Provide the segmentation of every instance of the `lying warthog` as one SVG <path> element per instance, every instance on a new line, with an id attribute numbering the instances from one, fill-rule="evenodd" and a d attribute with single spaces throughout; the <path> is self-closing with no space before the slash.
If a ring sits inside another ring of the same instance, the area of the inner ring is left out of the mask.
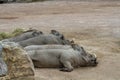
<path id="1" fill-rule="evenodd" d="M 31 45 L 37 45 L 50 44 L 67 44 L 66 40 L 63 40 L 56 36 L 51 34 L 46 34 L 48 35 L 44 34 L 42 35 L 40 35 L 36 37 L 32 38 L 22 41 L 18 42 L 21 46 L 25 47 Z"/>
<path id="2" fill-rule="evenodd" d="M 27 46 L 24 48 L 26 51 L 37 50 L 50 49 L 67 49 L 65 50 L 70 49 L 72 49 L 72 46 L 68 45 L 29 45 L 31 46 Z"/>
<path id="3" fill-rule="evenodd" d="M 33 50 L 27 51 L 29 56 L 30 56 L 33 62 L 35 67 L 44 68 L 55 68 L 62 67 L 61 70 L 61 71 L 65 71 L 70 72 L 72 71 L 74 67 L 87 66 L 96 66 L 97 64 L 97 60 L 96 56 L 88 53 L 81 47 L 81 50 L 79 51 L 71 49 L 66 50 L 64 49 L 51 49 L 37 50 Z"/>
<path id="4" fill-rule="evenodd" d="M 17 42 L 25 40 L 31 38 L 35 37 L 39 35 L 44 34 L 40 31 L 34 30 L 29 30 L 27 31 L 26 31 L 19 35 L 8 39 L 2 40 L 3 41 L 4 41 Z"/>

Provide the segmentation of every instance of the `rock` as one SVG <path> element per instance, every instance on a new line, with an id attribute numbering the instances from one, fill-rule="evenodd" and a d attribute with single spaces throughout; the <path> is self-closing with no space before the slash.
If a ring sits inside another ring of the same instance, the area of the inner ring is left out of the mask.
<path id="1" fill-rule="evenodd" d="M 5 65 L 6 62 L 7 65 L 6 70 L 4 70 L 5 73 L 3 77 L 0 77 L 0 80 L 4 80 L 11 79 L 9 80 L 16 78 L 27 76 L 34 76 L 34 67 L 32 62 L 29 56 L 27 55 L 25 50 L 17 44 L 13 42 L 1 42 L 2 48 L 3 46 L 2 55 L 2 59 Z M 1 64 L 0 66 L 1 68 Z"/>
<path id="2" fill-rule="evenodd" d="M 7 71 L 7 66 L 3 59 L 2 52 L 3 48 L 1 44 L 0 47 L 0 75 L 1 77 L 6 75 L 8 70 Z"/>

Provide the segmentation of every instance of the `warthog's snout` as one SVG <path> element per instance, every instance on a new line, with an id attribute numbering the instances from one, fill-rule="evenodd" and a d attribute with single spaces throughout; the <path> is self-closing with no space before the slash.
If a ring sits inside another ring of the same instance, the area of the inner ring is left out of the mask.
<path id="1" fill-rule="evenodd" d="M 97 60 L 97 56 L 94 54 L 88 54 L 88 66 L 97 66 L 98 62 Z"/>
<path id="2" fill-rule="evenodd" d="M 95 64 L 92 66 L 97 66 L 98 62 L 97 61 L 93 63 Z"/>
<path id="3" fill-rule="evenodd" d="M 95 59 L 91 60 L 91 66 L 97 66 L 98 62 L 96 57 Z"/>

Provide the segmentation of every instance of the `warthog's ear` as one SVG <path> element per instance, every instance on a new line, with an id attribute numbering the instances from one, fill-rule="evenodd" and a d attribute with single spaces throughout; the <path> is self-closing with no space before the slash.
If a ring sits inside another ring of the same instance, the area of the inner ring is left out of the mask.
<path id="1" fill-rule="evenodd" d="M 53 34 L 57 36 L 61 35 L 60 34 L 59 32 L 55 30 L 51 30 L 51 34 Z"/>
<path id="2" fill-rule="evenodd" d="M 64 35 L 59 33 L 59 32 L 55 30 L 51 30 L 51 34 L 52 34 L 59 37 L 60 39 L 64 40 L 65 39 Z"/>
<path id="3" fill-rule="evenodd" d="M 32 33 L 33 36 L 37 36 L 44 33 L 40 32 L 42 31 L 36 32 L 36 31 Z"/>
<path id="4" fill-rule="evenodd" d="M 51 30 L 51 33 L 59 32 L 58 31 L 54 30 Z"/>

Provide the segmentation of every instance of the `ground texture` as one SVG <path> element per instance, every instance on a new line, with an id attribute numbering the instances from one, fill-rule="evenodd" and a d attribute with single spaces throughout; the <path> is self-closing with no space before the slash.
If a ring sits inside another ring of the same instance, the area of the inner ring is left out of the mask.
<path id="1" fill-rule="evenodd" d="M 3 32 L 10 32 L 14 30 L 16 28 L 22 28 L 26 29 L 33 28 L 40 30 L 44 32 L 49 33 L 51 29 L 55 29 L 65 34 L 66 37 L 70 39 L 74 39 L 76 43 L 77 43 L 82 46 L 85 47 L 86 50 L 91 53 L 95 53 L 98 57 L 98 59 L 99 63 L 97 67 L 90 67 L 74 69 L 74 71 L 69 73 L 59 71 L 59 69 L 36 69 L 36 80 L 120 80 L 120 2 L 117 1 L 113 2 L 114 1 L 108 2 L 88 2 L 68 1 L 70 2 L 64 1 L 55 1 L 51 2 L 47 1 L 47 2 L 30 3 L 26 3 L 16 4 L 17 3 L 11 4 L 0 4 L 0 31 Z"/>

